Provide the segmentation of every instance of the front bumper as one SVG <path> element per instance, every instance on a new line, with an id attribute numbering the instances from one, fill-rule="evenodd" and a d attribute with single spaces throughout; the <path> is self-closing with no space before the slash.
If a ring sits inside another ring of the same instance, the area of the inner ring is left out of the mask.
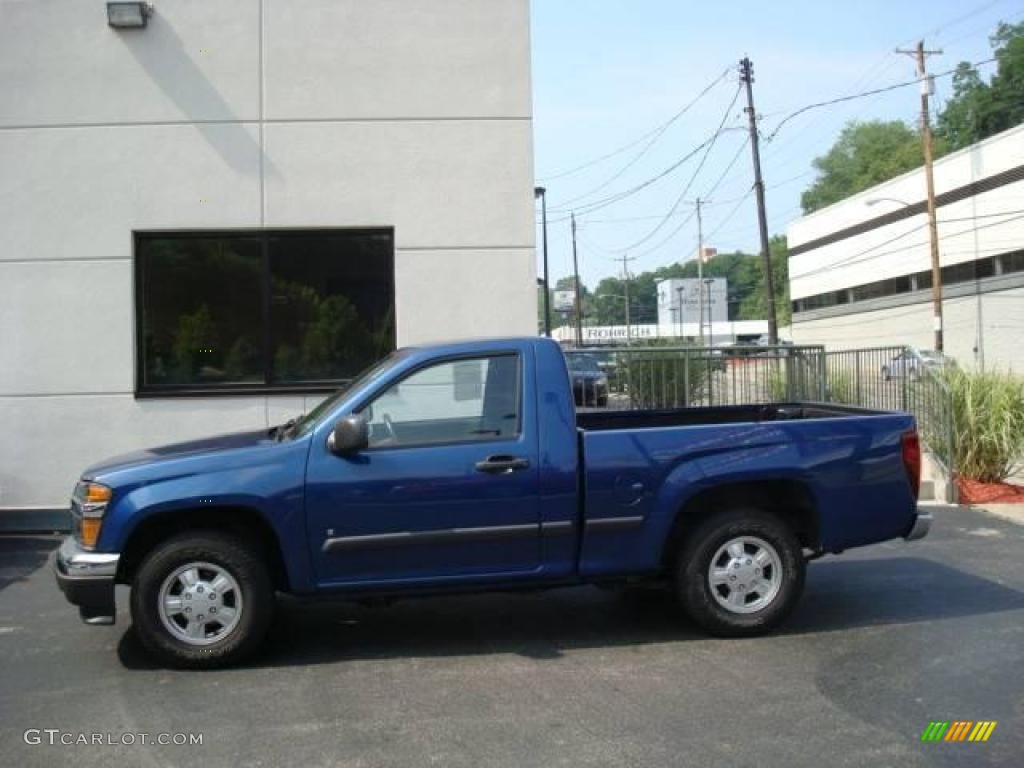
<path id="1" fill-rule="evenodd" d="M 929 532 L 933 519 L 932 513 L 918 509 L 914 522 L 910 530 L 904 537 L 906 541 L 914 541 L 924 538 Z"/>
<path id="2" fill-rule="evenodd" d="M 80 616 L 86 624 L 114 624 L 115 610 L 114 587 L 119 558 L 118 554 L 92 552 L 82 548 L 73 537 L 68 536 L 53 556 L 53 565 L 57 583 L 69 602 L 79 607 Z"/>

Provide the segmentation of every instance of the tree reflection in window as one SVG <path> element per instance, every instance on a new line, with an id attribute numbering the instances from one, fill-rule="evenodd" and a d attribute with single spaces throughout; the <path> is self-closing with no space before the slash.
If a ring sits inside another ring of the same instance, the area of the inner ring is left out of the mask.
<path id="1" fill-rule="evenodd" d="M 205 388 L 316 384 L 332 385 L 346 380 L 394 348 L 393 249 L 390 231 L 269 232 L 265 234 L 136 234 L 138 323 L 137 336 L 140 341 L 139 387 L 141 391 Z"/>

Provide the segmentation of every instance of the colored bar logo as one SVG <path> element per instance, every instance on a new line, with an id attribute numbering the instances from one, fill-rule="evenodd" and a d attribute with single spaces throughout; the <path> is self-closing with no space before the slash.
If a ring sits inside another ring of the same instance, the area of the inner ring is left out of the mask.
<path id="1" fill-rule="evenodd" d="M 925 742 L 950 741 L 959 742 L 966 741 L 983 742 L 988 740 L 997 724 L 997 721 L 931 721 L 922 734 L 920 741 Z"/>

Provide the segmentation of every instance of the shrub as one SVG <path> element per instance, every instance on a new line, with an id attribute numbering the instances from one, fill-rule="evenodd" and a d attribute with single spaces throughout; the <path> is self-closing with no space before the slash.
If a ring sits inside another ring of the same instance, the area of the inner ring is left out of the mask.
<path id="1" fill-rule="evenodd" d="M 696 350 L 685 352 L 674 350 L 662 350 L 652 347 L 644 349 L 634 349 L 622 355 L 622 369 L 619 374 L 625 389 L 630 395 L 634 408 L 677 408 L 700 404 L 703 398 L 705 385 L 712 370 L 722 365 L 721 361 Z"/>
<path id="2" fill-rule="evenodd" d="M 855 404 L 856 398 L 853 378 L 848 371 L 835 370 L 829 373 L 828 382 L 828 395 L 830 402 L 842 404 Z"/>
<path id="3" fill-rule="evenodd" d="M 769 359 L 764 362 L 769 366 L 767 376 L 767 394 L 770 402 L 811 401 L 821 400 L 820 377 L 814 364 L 808 359 L 791 354 L 777 359 Z"/>
<path id="4" fill-rule="evenodd" d="M 953 418 L 953 460 L 956 471 L 964 477 L 983 482 L 998 482 L 1006 479 L 1024 455 L 1024 379 L 1011 374 L 995 372 L 969 372 L 953 368 L 945 374 L 944 378 L 951 391 Z"/>

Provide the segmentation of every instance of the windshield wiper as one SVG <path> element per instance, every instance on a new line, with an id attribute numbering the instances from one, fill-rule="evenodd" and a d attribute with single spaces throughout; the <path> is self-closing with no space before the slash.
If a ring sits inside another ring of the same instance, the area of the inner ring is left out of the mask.
<path id="1" fill-rule="evenodd" d="M 269 431 L 269 436 L 274 437 L 279 441 L 283 439 L 294 426 L 303 418 L 304 414 L 300 414 L 298 417 L 294 417 L 289 419 L 283 424 L 273 427 Z"/>

